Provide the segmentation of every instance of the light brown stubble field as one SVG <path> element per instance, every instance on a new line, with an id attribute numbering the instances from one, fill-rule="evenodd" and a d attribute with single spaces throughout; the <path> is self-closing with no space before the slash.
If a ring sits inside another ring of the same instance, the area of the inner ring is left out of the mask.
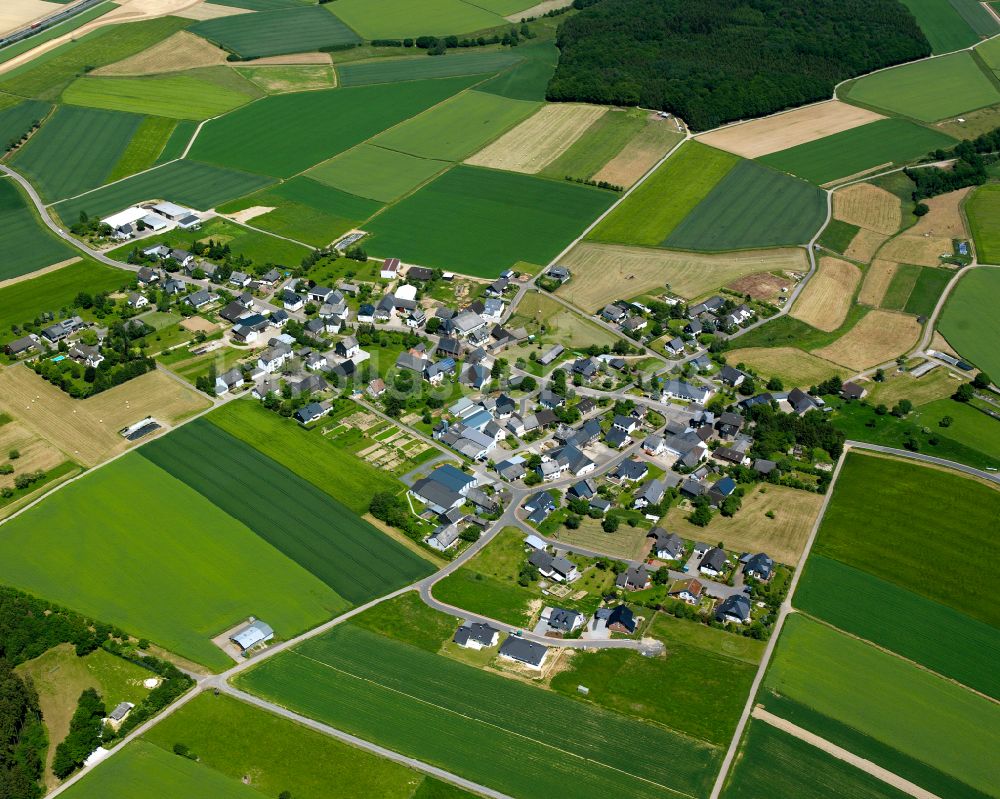
<path id="1" fill-rule="evenodd" d="M 891 235 L 898 231 L 902 221 L 901 202 L 899 198 L 885 190 L 867 183 L 858 183 L 833 192 L 833 210 L 834 218 L 883 235 Z"/>
<path id="2" fill-rule="evenodd" d="M 867 270 L 858 298 L 859 303 L 875 307 L 879 306 L 898 268 L 898 263 L 881 259 L 875 259 Z"/>
<path id="3" fill-rule="evenodd" d="M 858 371 L 864 370 L 889 361 L 906 352 L 916 343 L 922 328 L 913 316 L 881 309 L 870 311 L 853 328 L 830 345 L 814 351 L 814 354 Z"/>
<path id="4" fill-rule="evenodd" d="M 840 259 L 825 256 L 820 259 L 817 273 L 813 276 L 796 301 L 790 312 L 791 316 L 826 332 L 836 330 L 843 322 L 853 301 L 854 293 L 862 273 L 855 265 Z"/>

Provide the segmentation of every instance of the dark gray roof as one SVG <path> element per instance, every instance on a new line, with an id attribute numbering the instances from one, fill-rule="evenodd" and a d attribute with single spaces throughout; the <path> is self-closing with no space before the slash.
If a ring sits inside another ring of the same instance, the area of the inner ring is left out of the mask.
<path id="1" fill-rule="evenodd" d="M 482 646 L 491 646 L 495 635 L 500 632 L 488 624 L 482 623 L 469 623 L 458 628 L 453 638 L 454 642 L 465 647 L 470 640 L 478 642 Z"/>
<path id="2" fill-rule="evenodd" d="M 526 640 L 511 634 L 500 648 L 499 654 L 536 667 L 540 666 L 549 649 L 541 644 Z"/>

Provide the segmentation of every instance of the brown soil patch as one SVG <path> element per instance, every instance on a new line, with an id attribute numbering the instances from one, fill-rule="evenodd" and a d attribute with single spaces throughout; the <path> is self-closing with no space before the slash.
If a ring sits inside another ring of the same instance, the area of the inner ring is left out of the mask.
<path id="1" fill-rule="evenodd" d="M 607 111 L 605 107 L 577 104 L 554 104 L 544 106 L 533 115 L 469 158 L 466 162 L 473 165 L 531 174 L 537 173 L 568 149 L 589 127 Z"/>
<path id="2" fill-rule="evenodd" d="M 859 303 L 876 307 L 880 305 L 887 289 L 891 282 L 898 268 L 897 263 L 880 259 L 875 259 L 866 271 L 865 277 L 858 298 Z"/>
<path id="3" fill-rule="evenodd" d="M 200 332 L 212 333 L 216 331 L 220 328 L 219 324 L 210 321 L 198 316 L 194 316 L 183 319 L 180 323 L 180 327 L 195 332 Z"/>
<path id="4" fill-rule="evenodd" d="M 890 237 L 862 228 L 854 237 L 844 253 L 846 257 L 866 263 L 870 262 L 882 246 Z"/>
<path id="5" fill-rule="evenodd" d="M 953 245 L 950 237 L 912 235 L 908 233 L 896 237 L 885 245 L 879 252 L 880 258 L 905 263 L 928 266 L 941 266 L 940 255 L 951 255 L 953 251 Z"/>
<path id="6" fill-rule="evenodd" d="M 833 212 L 834 218 L 874 232 L 890 235 L 898 230 L 902 221 L 901 202 L 899 198 L 885 190 L 867 183 L 858 183 L 833 192 Z"/>
<path id="7" fill-rule="evenodd" d="M 843 322 L 852 303 L 854 293 L 862 273 L 853 263 L 830 257 L 821 257 L 818 269 L 797 299 L 790 315 L 821 330 L 829 332 L 837 329 Z"/>
<path id="8" fill-rule="evenodd" d="M 933 237 L 962 238 L 967 238 L 968 234 L 960 208 L 961 204 L 971 191 L 971 186 L 928 199 L 922 200 L 930 209 L 927 214 L 920 218 L 914 226 L 908 230 L 908 234 L 917 235 L 928 235 Z"/>
<path id="9" fill-rule="evenodd" d="M 725 287 L 744 295 L 748 295 L 753 299 L 772 302 L 782 296 L 782 289 L 789 289 L 794 283 L 790 278 L 776 275 L 768 272 L 764 272 L 746 276 L 730 283 Z"/>
<path id="10" fill-rule="evenodd" d="M 330 53 L 314 52 L 270 56 L 241 63 L 247 66 L 285 65 L 331 64 Z"/>
<path id="11" fill-rule="evenodd" d="M 784 381 L 786 389 L 815 385 L 834 375 L 838 375 L 843 378 L 848 376 L 846 370 L 839 366 L 814 355 L 792 347 L 779 347 L 773 348 L 757 347 L 733 350 L 726 353 L 726 362 L 733 365 L 744 363 L 762 376 L 768 378 L 776 376 Z"/>
<path id="12" fill-rule="evenodd" d="M 219 5 L 208 2 L 204 2 L 178 12 L 177 16 L 200 21 L 241 14 L 252 13 L 249 9 Z"/>
<path id="13" fill-rule="evenodd" d="M 871 311 L 849 331 L 832 344 L 814 351 L 816 355 L 859 371 L 890 361 L 907 351 L 919 338 L 921 327 L 914 317 L 899 313 L 880 309 Z"/>
<path id="14" fill-rule="evenodd" d="M 746 251 L 721 254 L 702 254 L 585 242 L 576 246 L 560 263 L 571 270 L 573 278 L 556 292 L 560 296 L 586 310 L 593 311 L 601 307 L 614 297 L 632 297 L 649 292 L 664 290 L 668 283 L 671 291 L 685 298 L 698 297 L 745 275 L 773 271 L 807 271 L 805 250 L 797 248 Z"/>
<path id="15" fill-rule="evenodd" d="M 225 217 L 242 224 L 245 224 L 254 218 L 273 211 L 277 207 L 259 206 L 251 206 L 251 207 L 229 214 L 223 214 Z"/>
<path id="16" fill-rule="evenodd" d="M 185 31 L 179 31 L 156 45 L 131 57 L 95 70 L 92 74 L 98 76 L 122 76 L 156 74 L 226 64 L 226 53 L 200 37 Z"/>
<path id="17" fill-rule="evenodd" d="M 602 181 L 629 188 L 654 166 L 683 138 L 683 134 L 677 131 L 672 122 L 654 116 L 647 123 L 643 130 L 629 141 L 619 154 L 614 157 L 600 170 L 591 177 L 596 181 Z"/>
<path id="18" fill-rule="evenodd" d="M 730 126 L 698 137 L 704 143 L 749 158 L 754 158 L 809 142 L 884 118 L 879 114 L 834 100 L 830 100 L 768 117 Z"/>

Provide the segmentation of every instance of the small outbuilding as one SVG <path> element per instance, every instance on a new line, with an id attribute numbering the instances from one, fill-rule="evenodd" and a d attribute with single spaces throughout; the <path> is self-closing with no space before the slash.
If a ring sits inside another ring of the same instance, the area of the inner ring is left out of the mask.
<path id="1" fill-rule="evenodd" d="M 240 647 L 241 651 L 245 652 L 259 644 L 271 640 L 274 636 L 274 632 L 270 625 L 254 618 L 248 625 L 229 638 Z"/>

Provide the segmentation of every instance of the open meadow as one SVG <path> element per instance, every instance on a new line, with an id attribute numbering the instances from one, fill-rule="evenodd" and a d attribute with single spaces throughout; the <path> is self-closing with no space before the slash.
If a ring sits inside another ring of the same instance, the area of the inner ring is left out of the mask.
<path id="1" fill-rule="evenodd" d="M 853 302 L 856 289 L 862 275 L 858 267 L 847 261 L 825 256 L 819 259 L 818 269 L 797 299 L 790 312 L 791 316 L 826 332 L 831 332 L 839 328 L 844 321 Z"/>
<path id="2" fill-rule="evenodd" d="M 590 175 L 591 179 L 629 188 L 651 169 L 675 146 L 682 141 L 682 134 L 675 129 L 673 124 L 654 116 L 646 116 L 642 118 L 642 127 L 620 150 L 597 171 Z M 559 164 L 553 163 L 549 168 L 553 173 Z M 604 155 L 598 150 L 593 150 L 592 156 Z"/>
<path id="3" fill-rule="evenodd" d="M 647 114 L 639 109 L 608 109 L 607 113 L 601 115 L 572 142 L 569 147 L 543 169 L 543 173 L 556 178 L 573 177 L 590 178 L 611 161 L 623 153 L 623 149 L 650 127 Z M 665 124 L 657 127 L 666 128 Z"/>
<path id="4" fill-rule="evenodd" d="M 431 160 L 376 146 L 372 144 L 363 143 L 313 168 L 306 173 L 310 178 L 354 195 L 382 202 L 392 202 L 438 174 L 449 166 L 447 162 Z"/>
<path id="5" fill-rule="evenodd" d="M 849 376 L 848 370 L 814 355 L 793 347 L 756 347 L 730 350 L 726 352 L 726 360 L 731 364 L 742 363 L 765 379 L 776 376 L 784 382 L 786 388 L 796 387 L 807 388 L 817 384 L 834 375 L 844 378 Z"/>
<path id="6" fill-rule="evenodd" d="M 970 228 L 975 241 L 976 250 L 980 261 L 989 264 L 1000 264 L 1000 231 L 996 223 L 1000 209 L 1000 185 L 995 183 L 982 186 L 975 190 L 966 205 Z"/>
<path id="7" fill-rule="evenodd" d="M 600 347 L 613 344 L 618 338 L 613 333 L 563 306 L 543 292 L 528 292 L 517 306 L 517 312 L 512 318 L 538 337 L 543 336 L 547 339 L 561 342 L 571 349 L 583 350 L 595 345 Z M 547 330 L 543 335 L 541 330 L 543 324 Z"/>
<path id="8" fill-rule="evenodd" d="M 467 75 L 487 75 L 508 68 L 522 60 L 522 56 L 516 50 L 512 52 L 502 51 L 488 52 L 450 53 L 447 58 L 428 58 L 423 56 L 405 57 L 358 62 L 348 62 L 336 67 L 340 85 L 346 87 L 411 80 L 429 79 Z"/>
<path id="9" fill-rule="evenodd" d="M 1000 322 L 995 314 L 988 310 L 997 308 L 1000 301 L 1000 269 L 977 269 L 962 277 L 947 299 L 939 321 L 938 328 L 948 341 L 961 355 L 992 376 L 1000 375 L 1000 349 L 995 345 L 1000 338 Z"/>
<path id="10" fill-rule="evenodd" d="M 27 200 L 20 187 L 12 179 L 0 179 L 0 247 L 5 255 L 0 265 L 0 281 L 25 275 L 47 266 L 65 261 L 77 255 L 77 251 L 50 233 L 42 224 L 32 204 Z"/>
<path id="11" fill-rule="evenodd" d="M 992 35 L 997 32 L 997 23 L 995 18 L 982 7 L 986 4 L 970 2 L 942 3 L 931 0 L 901 0 L 914 15 L 936 54 L 946 53 L 970 47 L 980 41 L 980 36 Z"/>
<path id="12" fill-rule="evenodd" d="M 166 150 L 167 144 L 180 126 L 176 120 L 162 117 L 146 116 L 143 120 L 113 169 L 106 177 L 106 182 L 113 182 L 133 174 L 150 168 L 160 161 Z"/>
<path id="13" fill-rule="evenodd" d="M 487 8 L 487 2 L 476 5 L 458 0 L 424 0 L 419 5 L 403 0 L 339 0 L 336 4 L 328 7 L 337 17 L 366 39 L 377 39 L 411 37 L 426 35 L 440 36 L 474 32 L 503 25 L 505 21 L 501 15 Z"/>
<path id="14" fill-rule="evenodd" d="M 236 68 L 236 72 L 269 94 L 304 91 L 333 88 L 337 86 L 336 72 L 330 64 L 304 64 L 302 65 L 277 65 L 255 66 Z"/>
<path id="15" fill-rule="evenodd" d="M 302 6 L 291 8 L 221 17 L 196 23 L 190 27 L 189 31 L 238 55 L 244 60 L 290 53 L 307 52 L 360 43 L 360 37 L 325 8 Z"/>

